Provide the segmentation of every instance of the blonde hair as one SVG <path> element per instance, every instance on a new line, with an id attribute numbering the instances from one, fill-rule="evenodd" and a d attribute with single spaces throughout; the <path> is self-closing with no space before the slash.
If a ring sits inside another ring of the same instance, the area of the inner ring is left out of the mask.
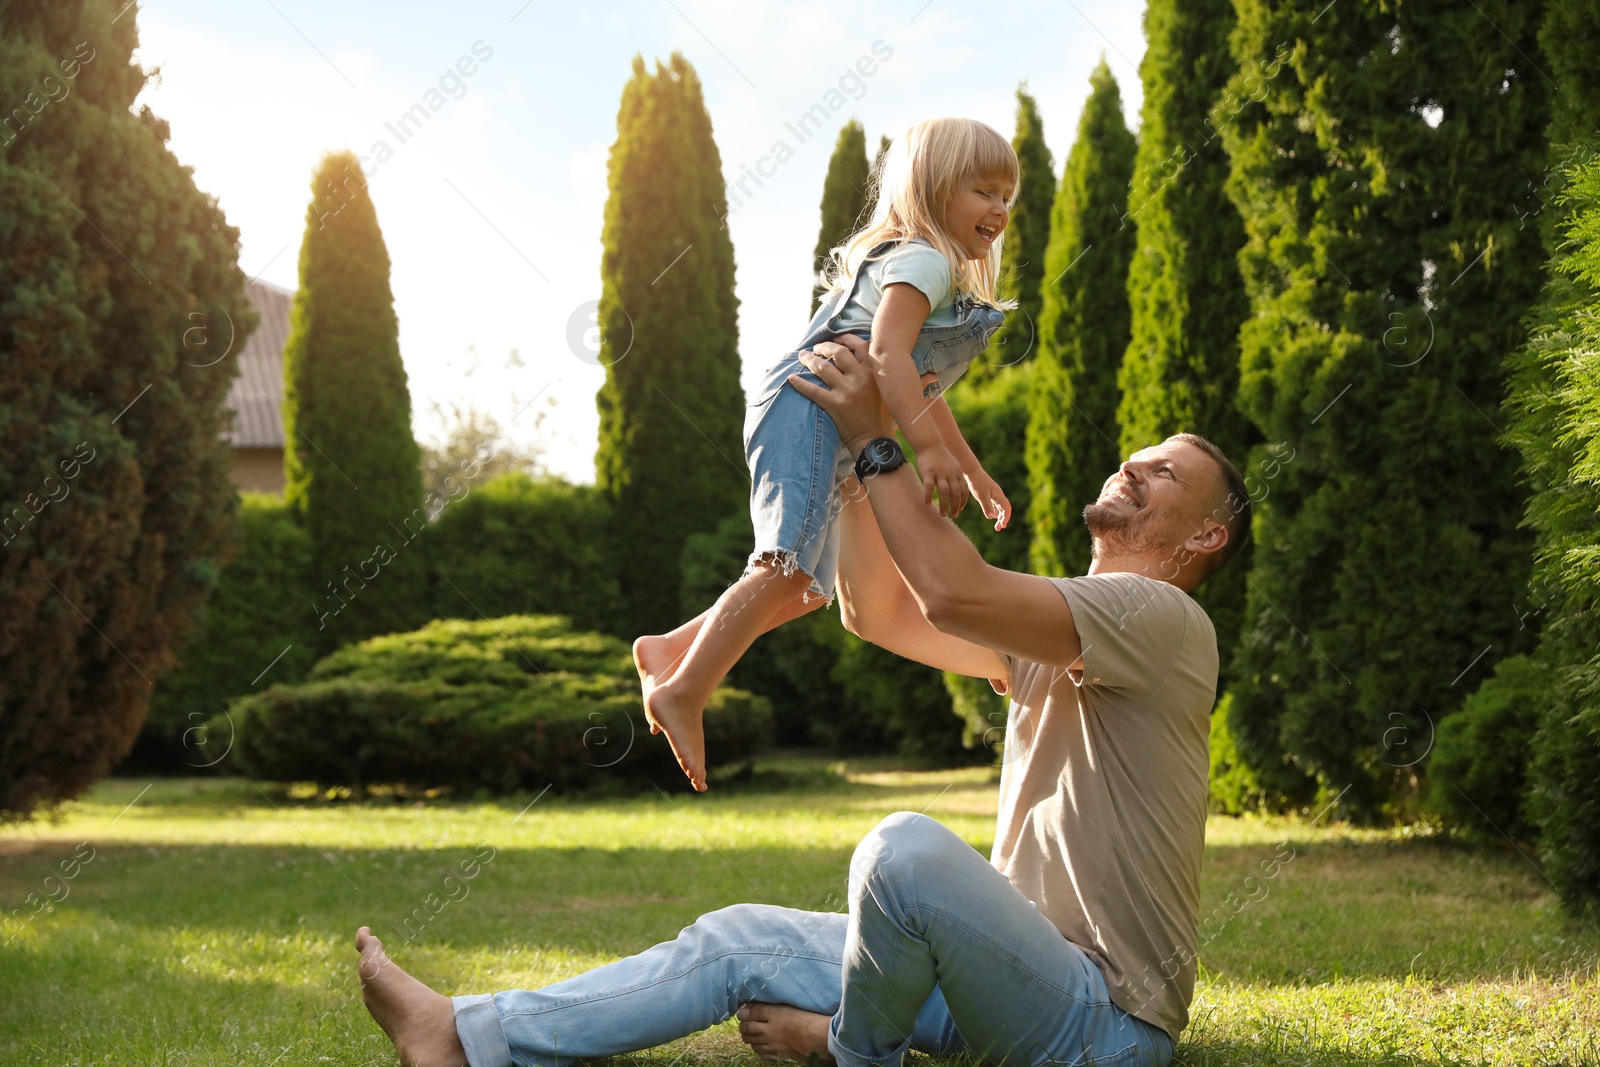
<path id="1" fill-rule="evenodd" d="M 983 259 L 970 260 L 945 230 L 945 211 L 959 184 L 974 175 L 1009 179 L 1013 192 L 1006 206 L 1014 205 L 1020 182 L 1020 169 L 1016 153 L 1008 141 L 987 124 L 964 118 L 933 118 L 916 123 L 891 144 L 873 181 L 874 208 L 869 222 L 832 250 L 821 280 L 830 295 L 841 288 L 875 245 L 888 239 L 924 238 L 944 255 L 950 266 L 955 297 L 964 295 L 1003 309 L 1015 308 L 1015 301 L 1000 301 L 997 291 L 1004 233 L 997 237 Z"/>

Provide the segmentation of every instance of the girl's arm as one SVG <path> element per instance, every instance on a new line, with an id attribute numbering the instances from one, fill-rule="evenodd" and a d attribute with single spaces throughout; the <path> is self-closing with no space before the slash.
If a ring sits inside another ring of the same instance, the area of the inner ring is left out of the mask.
<path id="1" fill-rule="evenodd" d="M 1000 486 L 987 473 L 965 439 L 945 399 L 941 396 L 931 403 L 932 415 L 944 441 L 956 458 L 971 493 L 985 516 L 996 522 L 995 530 L 1003 529 L 1008 525 L 1012 507 Z"/>
<path id="2" fill-rule="evenodd" d="M 886 286 L 874 318 L 867 361 L 886 407 L 915 452 L 928 503 L 937 488 L 941 513 L 953 517 L 966 503 L 968 492 L 963 476 L 964 470 L 953 449 L 958 446 L 970 453 L 958 434 L 950 441 L 945 441 L 934 406 L 925 399 L 911 352 L 931 308 L 927 297 L 913 285 L 897 281 Z"/>
<path id="3" fill-rule="evenodd" d="M 946 446 L 955 456 L 964 474 L 970 475 L 982 469 L 979 461 L 964 438 L 946 400 L 941 396 L 930 403 L 931 416 Z"/>

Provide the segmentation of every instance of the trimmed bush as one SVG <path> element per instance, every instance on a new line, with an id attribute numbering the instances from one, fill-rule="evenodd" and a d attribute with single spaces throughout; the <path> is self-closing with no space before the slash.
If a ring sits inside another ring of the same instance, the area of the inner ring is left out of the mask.
<path id="1" fill-rule="evenodd" d="M 620 596 L 607 548 L 609 507 L 595 488 L 507 471 L 478 485 L 458 479 L 441 514 L 418 535 L 418 548 L 426 554 L 430 584 L 427 599 L 410 609 L 419 617 L 482 619 L 518 614 L 564 613 L 578 629 L 608 631 L 618 623 Z M 203 631 L 183 658 L 183 666 L 159 682 L 148 721 L 129 762 L 145 769 L 192 772 L 209 766 L 219 753 L 210 748 L 212 736 L 199 728 L 231 700 L 270 684 L 293 684 L 306 679 L 316 659 L 318 592 L 309 586 L 310 538 L 282 497 L 244 492 L 240 512 L 246 539 L 242 553 L 223 573 L 204 615 Z M 273 669 L 259 681 L 255 679 L 270 662 Z"/>
<path id="2" fill-rule="evenodd" d="M 997 759 L 1002 749 L 1010 704 L 1009 696 L 995 693 L 988 680 L 944 671 L 943 683 L 951 704 L 952 712 L 962 724 L 961 743 L 967 749 L 983 748 Z"/>
<path id="3" fill-rule="evenodd" d="M 571 618 L 575 628 L 615 633 L 621 616 L 618 578 L 609 561 L 609 508 L 606 498 L 593 487 L 570 484 L 553 477 L 534 478 L 522 472 L 507 472 L 486 481 L 448 505 L 424 534 L 430 574 L 431 615 L 438 618 L 481 619 L 517 614 L 561 613 Z"/>
<path id="4" fill-rule="evenodd" d="M 1550 673 L 1524 654 L 1497 662 L 1495 672 L 1465 701 L 1460 711 L 1441 721 L 1428 770 L 1430 782 L 1429 806 L 1469 837 L 1495 840 L 1502 834 L 1518 840 L 1530 840 L 1535 832 L 1523 814 L 1523 797 L 1532 738 L 1550 701 Z"/>
<path id="5" fill-rule="evenodd" d="M 440 620 L 413 632 L 376 637 L 338 650 L 317 664 L 306 684 L 275 687 L 235 703 L 228 716 L 211 722 L 212 736 L 233 735 L 235 766 L 255 778 L 363 787 L 376 782 L 500 791 L 621 783 L 629 787 L 685 784 L 665 739 L 651 736 L 645 724 L 629 648 L 615 637 L 572 629 L 570 620 L 559 616 L 513 616 L 476 621 Z M 771 735 L 771 711 L 767 701 L 744 691 L 720 688 L 704 713 L 708 760 L 712 776 L 724 776 L 750 761 Z"/>
<path id="6" fill-rule="evenodd" d="M 1030 496 L 1026 451 L 1030 381 L 1035 369 L 1032 362 L 998 369 L 987 378 L 961 384 L 947 397 L 963 434 L 988 473 L 1003 487 L 1014 509 L 1006 529 L 997 532 L 978 506 L 969 504 L 956 521 L 989 564 L 1008 570 L 1028 572 L 1031 529 L 1028 520 Z"/>

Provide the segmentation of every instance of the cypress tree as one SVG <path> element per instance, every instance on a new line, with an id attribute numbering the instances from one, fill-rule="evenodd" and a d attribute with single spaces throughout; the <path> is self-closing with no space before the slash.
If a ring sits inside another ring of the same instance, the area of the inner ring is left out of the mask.
<path id="1" fill-rule="evenodd" d="M 364 177 L 353 152 L 328 153 L 316 168 L 299 261 L 299 277 L 284 354 L 285 499 L 310 537 L 309 597 L 322 652 L 372 635 L 409 629 L 427 620 L 425 560 L 414 540 L 441 504 L 437 499 L 424 511 L 419 448 L 412 437 L 410 396 L 398 345 L 398 326 L 389 279 L 390 262 Z"/>
<path id="2" fill-rule="evenodd" d="M 65 0 L 0 8 L 0 97 L 6 108 L 0 144 L 0 456 L 0 596 L 0 816 L 14 817 L 80 794 L 128 751 L 144 719 L 154 687 L 197 633 L 202 608 L 240 540 L 224 403 L 238 353 L 256 322 L 237 263 L 238 232 L 167 147 L 170 126 L 146 107 L 133 108 L 147 75 L 131 58 L 138 47 L 137 14 L 110 0 Z"/>
<path id="3" fill-rule="evenodd" d="M 743 505 L 749 487 L 741 447 L 744 399 L 740 381 L 732 246 L 722 220 L 727 211 L 719 157 L 697 74 L 680 53 L 648 74 L 642 57 L 634 57 L 632 77 L 624 87 L 609 164 L 609 192 L 604 221 L 600 318 L 606 379 L 597 396 L 601 430 L 596 459 L 597 483 L 613 504 L 617 557 L 615 565 L 631 632 L 660 632 L 677 622 L 683 545 L 692 534 L 712 532 L 722 519 Z"/>
<path id="4" fill-rule="evenodd" d="M 1017 89 L 1016 128 L 1011 142 L 1019 160 L 1020 182 L 1002 246 L 1001 285 L 1005 297 L 1017 300 L 1017 307 L 1009 312 L 981 359 L 973 361 L 967 375 L 976 382 L 992 376 L 1001 368 L 1018 364 L 1032 357 L 1035 349 L 1036 327 L 1040 315 L 1041 285 L 1050 233 L 1050 217 L 1056 184 L 1051 153 L 1046 145 L 1036 101 L 1026 90 L 1026 82 Z"/>
<path id="5" fill-rule="evenodd" d="M 1118 374 L 1120 446 L 1124 456 L 1180 432 L 1200 433 L 1240 465 L 1258 436 L 1238 407 L 1238 330 L 1249 309 L 1236 259 L 1244 240 L 1243 222 L 1224 191 L 1229 161 L 1210 112 L 1235 68 L 1226 43 L 1234 21 L 1232 0 L 1151 0 L 1143 15 L 1147 47 L 1140 66 L 1143 91 L 1140 133 L 1128 208 L 1128 223 L 1135 228 L 1136 244 L 1127 281 L 1131 315 L 1131 339 Z M 1249 546 L 1194 593 L 1214 623 L 1224 685 L 1241 624 L 1250 554 Z"/>
<path id="6" fill-rule="evenodd" d="M 1097 497 L 1102 483 L 1122 462 L 1117 440 L 1117 369 L 1130 338 L 1126 274 L 1133 247 L 1133 228 L 1122 225 L 1137 144 L 1125 124 L 1118 87 L 1103 57 L 1090 79 L 1092 85 L 1053 205 L 1042 289 L 1038 354 L 1031 383 L 1026 444 L 1032 538 L 1031 563 L 1036 573 L 1071 575 L 1085 573 L 1091 561 L 1090 538 L 1080 515 Z"/>
<path id="7" fill-rule="evenodd" d="M 1589 154 L 1587 163 L 1567 168 L 1553 233 L 1564 240 L 1556 251 L 1530 343 L 1515 359 L 1509 434 L 1523 452 L 1531 494 L 1527 517 L 1537 536 L 1533 582 L 1517 606 L 1519 617 L 1542 626 L 1533 662 L 1534 684 L 1522 697 L 1538 709 L 1523 810 L 1538 827 L 1542 864 L 1568 909 L 1579 916 L 1600 917 L 1600 716 L 1594 696 L 1600 689 L 1600 662 L 1594 652 L 1600 627 L 1600 583 L 1593 560 L 1600 555 L 1600 537 L 1595 520 L 1600 507 L 1600 379 L 1594 354 L 1600 350 L 1600 157 Z M 1471 818 L 1483 810 L 1475 799 Z M 1442 783 L 1441 792 L 1461 785 Z"/>
<path id="8" fill-rule="evenodd" d="M 1266 785 L 1301 800 L 1317 787 L 1365 817 L 1418 788 L 1416 766 L 1429 724 L 1451 713 L 1499 658 L 1527 648 L 1510 610 L 1528 579 L 1529 539 L 1517 530 L 1524 494 L 1517 485 L 1515 457 L 1497 441 L 1505 357 L 1522 338 L 1521 318 L 1538 286 L 1540 251 L 1533 227 L 1518 228 L 1517 193 L 1542 160 L 1547 89 L 1530 64 L 1539 5 L 1379 5 L 1242 0 L 1232 44 L 1239 69 L 1219 105 L 1233 166 L 1228 190 L 1245 218 L 1247 242 L 1239 260 L 1254 312 L 1241 331 L 1241 402 L 1268 442 L 1288 442 L 1294 450 L 1257 506 L 1255 555 L 1229 725 L 1243 757 Z"/>
<path id="9" fill-rule="evenodd" d="M 871 183 L 870 190 L 875 191 L 878 177 L 881 173 L 884 161 L 888 151 L 892 144 L 892 140 L 887 134 L 880 135 L 880 142 L 873 159 L 871 171 Z"/>
<path id="10" fill-rule="evenodd" d="M 870 166 L 867 160 L 865 134 L 859 122 L 852 118 L 841 130 L 828 166 L 821 205 L 821 227 L 814 252 L 813 277 L 818 277 L 827 263 L 831 249 L 842 243 L 856 228 L 868 206 Z M 814 314 L 825 292 L 821 286 L 814 283 L 810 310 Z"/>
<path id="11" fill-rule="evenodd" d="M 1600 342 L 1600 135 L 1593 122 L 1600 109 L 1600 81 L 1592 59 L 1600 45 L 1600 10 L 1580 0 L 1551 0 L 1540 36 L 1543 68 L 1558 84 L 1551 107 L 1549 167 L 1521 198 L 1522 218 L 1538 220 L 1550 257 L 1547 282 L 1531 324 L 1530 342 L 1513 358 L 1508 435 L 1522 453 L 1529 496 L 1527 520 L 1536 532 L 1534 575 L 1527 595 L 1518 603 L 1518 617 L 1541 629 L 1533 664 L 1537 686 L 1524 697 L 1538 709 L 1524 810 L 1538 826 L 1541 858 L 1565 905 L 1576 914 L 1600 914 L 1600 722 L 1592 697 L 1600 688 L 1594 657 L 1595 635 L 1600 619 L 1600 585 L 1591 562 L 1600 547 L 1594 519 L 1600 512 L 1600 471 L 1596 470 L 1600 401 L 1593 356 Z M 1459 789 L 1451 783 L 1435 783 L 1436 791 Z"/>

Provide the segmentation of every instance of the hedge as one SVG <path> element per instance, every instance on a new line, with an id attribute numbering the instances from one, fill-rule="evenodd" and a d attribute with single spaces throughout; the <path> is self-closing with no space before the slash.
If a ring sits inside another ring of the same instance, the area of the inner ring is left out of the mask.
<path id="1" fill-rule="evenodd" d="M 213 764 L 219 755 L 199 727 L 237 697 L 250 693 L 260 684 L 300 681 L 315 661 L 313 646 L 316 627 L 311 594 L 304 592 L 310 540 L 280 496 L 246 491 L 239 496 L 245 546 L 237 559 L 224 570 L 203 615 L 201 637 L 182 654 L 180 667 L 158 682 L 144 729 L 133 756 L 143 765 L 172 765 L 193 774 Z"/>
<path id="2" fill-rule="evenodd" d="M 576 627 L 629 636 L 618 629 L 622 619 L 618 579 L 609 556 L 610 507 L 595 487 L 570 484 L 553 477 L 533 478 L 522 472 L 508 472 L 491 479 L 445 507 L 426 533 L 432 615 L 439 618 L 478 618 L 517 614 L 559 613 L 570 617 Z"/>
<path id="3" fill-rule="evenodd" d="M 238 701 L 208 726 L 213 737 L 232 736 L 234 767 L 258 779 L 355 786 L 358 790 L 375 783 L 507 792 L 518 790 L 619 783 L 625 787 L 688 787 L 664 738 L 651 736 L 645 724 L 629 648 L 615 637 L 572 629 L 570 620 L 560 616 L 513 616 L 475 621 L 439 620 L 413 632 L 380 636 L 341 649 L 320 661 L 304 684 L 276 686 Z M 767 700 L 739 690 L 720 688 L 704 713 L 708 760 L 713 781 L 750 762 L 767 742 L 773 721 Z"/>

